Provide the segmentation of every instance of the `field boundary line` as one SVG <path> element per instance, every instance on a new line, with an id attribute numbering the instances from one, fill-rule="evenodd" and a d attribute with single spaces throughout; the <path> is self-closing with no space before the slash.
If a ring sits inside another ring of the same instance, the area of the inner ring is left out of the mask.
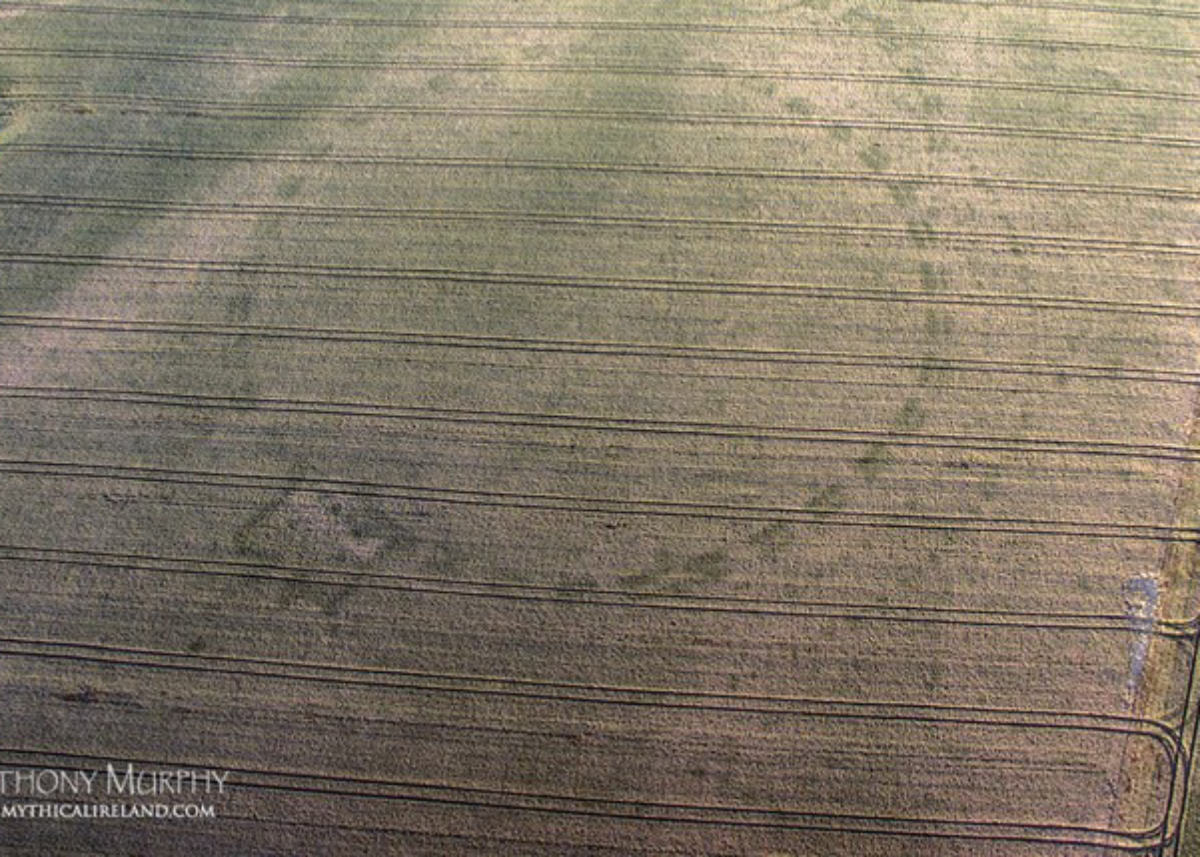
<path id="1" fill-rule="evenodd" d="M 1164 828 L 1164 857 L 1168 846 L 1178 856 L 1188 827 L 1187 807 L 1192 799 L 1195 754 L 1200 727 L 1200 684 L 1196 681 L 1200 670 L 1200 624 L 1193 631 L 1190 663 L 1183 689 L 1183 710 L 1179 732 L 1181 739 L 1179 743 L 1182 763 L 1173 770 L 1168 799 L 1168 811 Z M 1187 600 L 1195 606 L 1200 559 L 1196 543 L 1171 545 L 1165 553 L 1158 574 L 1161 585 L 1168 591 L 1179 588 L 1184 589 Z M 1195 507 L 1200 498 L 1200 468 L 1194 465 L 1184 469 L 1175 491 L 1174 504 L 1177 525 L 1197 521 Z M 1170 668 L 1146 671 L 1136 697 L 1134 711 L 1143 712 L 1156 695 L 1167 696 L 1175 691 Z M 1189 444 L 1200 449 L 1200 390 L 1193 394 L 1188 433 Z M 1149 650 L 1150 655 L 1156 654 L 1161 643 L 1154 639 Z M 1148 659 L 1148 663 L 1157 666 L 1159 661 Z"/>

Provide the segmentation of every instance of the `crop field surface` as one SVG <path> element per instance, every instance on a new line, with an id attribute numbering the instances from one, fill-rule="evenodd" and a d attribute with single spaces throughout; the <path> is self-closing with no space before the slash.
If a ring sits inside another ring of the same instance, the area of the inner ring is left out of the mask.
<path id="1" fill-rule="evenodd" d="M 245 0 L 0 1 L 0 770 L 211 769 L 230 773 L 213 820 L 0 818 L 0 854 L 803 855 L 807 857 L 1195 857 L 1200 835 L 1185 835 L 1197 696 L 1200 347 L 1200 5 L 1182 0 L 637 0 Z"/>

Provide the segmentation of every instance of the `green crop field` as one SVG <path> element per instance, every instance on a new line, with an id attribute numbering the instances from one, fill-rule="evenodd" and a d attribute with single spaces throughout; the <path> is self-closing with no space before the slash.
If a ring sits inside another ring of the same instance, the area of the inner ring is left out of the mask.
<path id="1" fill-rule="evenodd" d="M 0 854 L 792 855 L 796 857 L 1185 857 L 1200 854 L 1200 835 L 1182 836 L 1196 720 L 1200 517 L 1200 6 L 1188 0 L 426 0 L 0 0 Z M 118 795 L 41 787 L 36 772 L 106 772 L 225 771 L 217 794 Z M 81 817 L 100 805 L 212 804 L 215 819 Z"/>

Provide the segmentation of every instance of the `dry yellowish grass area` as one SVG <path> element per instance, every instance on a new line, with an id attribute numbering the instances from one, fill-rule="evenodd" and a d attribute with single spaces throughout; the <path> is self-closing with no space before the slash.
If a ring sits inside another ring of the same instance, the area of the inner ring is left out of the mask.
<path id="1" fill-rule="evenodd" d="M 121 766 L 230 770 L 215 821 L 0 821 L 3 853 L 1005 855 L 1187 855 L 1180 836 L 1195 721 L 1198 334 L 1199 8 L 1182 5 L 923 0 L 772 2 L 255 2 L 239 5 L 166 0 L 155 4 L 0 3 L 0 772 Z"/>

